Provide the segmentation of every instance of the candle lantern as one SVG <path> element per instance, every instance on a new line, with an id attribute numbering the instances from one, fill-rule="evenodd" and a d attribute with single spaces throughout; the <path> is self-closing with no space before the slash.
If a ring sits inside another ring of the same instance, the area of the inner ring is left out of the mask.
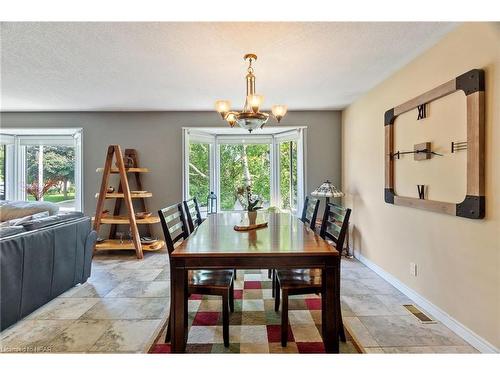
<path id="1" fill-rule="evenodd" d="M 217 197 L 214 192 L 210 192 L 210 193 L 207 198 L 207 215 L 217 213 Z"/>

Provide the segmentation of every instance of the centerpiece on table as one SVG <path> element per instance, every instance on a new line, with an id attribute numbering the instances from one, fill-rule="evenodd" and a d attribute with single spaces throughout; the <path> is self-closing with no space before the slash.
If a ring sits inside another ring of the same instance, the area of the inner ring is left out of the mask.
<path id="1" fill-rule="evenodd" d="M 234 229 L 238 231 L 245 231 L 249 230 L 256 229 L 267 226 L 267 222 L 264 222 L 257 224 L 257 211 L 262 208 L 262 199 L 257 194 L 253 194 L 250 185 L 244 189 L 244 191 L 242 187 L 243 193 L 239 196 L 244 196 L 244 207 L 246 208 L 248 220 L 239 225 L 235 225 Z"/>
<path id="2" fill-rule="evenodd" d="M 247 186 L 247 210 L 249 222 L 250 225 L 254 225 L 256 222 L 257 214 L 257 210 L 261 209 L 262 200 L 261 199 L 258 195 L 252 193 L 250 185 L 248 188 Z"/>

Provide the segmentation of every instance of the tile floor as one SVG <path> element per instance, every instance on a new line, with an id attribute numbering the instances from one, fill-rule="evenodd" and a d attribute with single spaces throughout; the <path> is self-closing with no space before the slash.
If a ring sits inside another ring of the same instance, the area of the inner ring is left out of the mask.
<path id="1" fill-rule="evenodd" d="M 289 322 L 287 347 L 283 348 L 280 341 L 281 333 L 281 323 L 280 312 L 274 312 L 274 301 L 272 297 L 272 282 L 268 277 L 268 270 L 240 270 L 235 284 L 235 311 L 229 315 L 229 332 L 230 344 L 227 348 L 223 346 L 221 303 L 221 298 L 216 296 L 196 295 L 191 295 L 188 306 L 189 329 L 186 353 L 292 353 L 308 354 L 325 353 L 321 335 L 321 300 L 317 295 L 313 294 L 291 297 L 289 303 Z M 361 349 L 353 340 L 351 336 L 346 331 L 346 342 L 340 342 L 340 354 L 360 353 Z M 170 353 L 171 348 L 169 343 L 165 344 L 165 330 L 149 352 L 156 354 Z"/>
<path id="2" fill-rule="evenodd" d="M 123 253 L 97 255 L 93 262 L 92 277 L 84 284 L 73 288 L 14 325 L 0 333 L 0 352 L 115 352 L 142 353 L 147 352 L 161 331 L 167 317 L 169 305 L 169 282 L 168 261 L 166 253 L 146 253 L 145 260 L 137 261 L 133 254 L 128 255 Z M 353 337 L 366 353 L 472 353 L 477 351 L 439 322 L 432 324 L 422 324 L 401 305 L 413 302 L 358 261 L 343 258 L 341 296 L 344 322 Z M 242 296 L 246 307 L 259 311 L 265 311 L 266 295 L 263 300 L 252 301 L 258 291 L 245 289 Z M 248 336 L 255 335 L 255 342 L 249 342 L 245 350 L 249 352 L 258 351 L 261 336 L 253 330 L 244 329 L 239 335 Z M 221 303 L 208 300 L 198 311 L 212 311 Z M 295 331 L 299 340 L 311 339 L 306 332 Z M 305 318 L 299 311 L 293 319 L 300 321 Z M 203 342 L 203 335 L 197 335 L 197 340 Z M 190 306 L 198 303 L 190 300 Z"/>
<path id="3" fill-rule="evenodd" d="M 0 352 L 87 352 L 91 353 L 108 352 L 145 353 L 150 348 L 165 322 L 169 311 L 169 283 L 168 262 L 167 253 L 148 253 L 143 261 L 138 261 L 133 254 L 116 253 L 109 255 L 96 255 L 93 261 L 91 278 L 84 284 L 73 288 L 34 312 L 21 321 L 0 333 Z"/>

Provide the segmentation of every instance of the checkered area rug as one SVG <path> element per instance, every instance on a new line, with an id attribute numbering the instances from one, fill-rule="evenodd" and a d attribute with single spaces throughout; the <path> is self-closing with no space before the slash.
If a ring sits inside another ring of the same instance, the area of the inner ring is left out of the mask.
<path id="1" fill-rule="evenodd" d="M 229 330 L 230 338 L 230 345 L 227 349 L 223 344 L 222 327 L 221 298 L 216 296 L 191 295 L 188 303 L 189 319 L 189 332 L 186 352 L 191 353 L 324 353 L 324 348 L 321 336 L 321 299 L 316 295 L 290 296 L 289 301 L 289 316 L 288 343 L 286 348 L 282 347 L 280 341 L 280 312 L 275 312 L 271 281 L 267 276 L 267 270 L 239 270 L 235 282 L 235 311 L 230 314 Z M 150 349 L 150 353 L 170 353 L 170 344 L 165 344 L 165 326 L 157 341 Z M 347 343 L 340 342 L 340 353 L 362 353 L 346 329 Z"/>

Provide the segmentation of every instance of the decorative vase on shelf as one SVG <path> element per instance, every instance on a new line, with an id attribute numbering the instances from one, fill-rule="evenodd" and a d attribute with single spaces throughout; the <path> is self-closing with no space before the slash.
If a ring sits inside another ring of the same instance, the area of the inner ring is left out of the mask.
<path id="1" fill-rule="evenodd" d="M 257 215 L 257 211 L 248 211 L 248 217 L 249 223 L 250 225 L 254 225 L 256 222 Z"/>

